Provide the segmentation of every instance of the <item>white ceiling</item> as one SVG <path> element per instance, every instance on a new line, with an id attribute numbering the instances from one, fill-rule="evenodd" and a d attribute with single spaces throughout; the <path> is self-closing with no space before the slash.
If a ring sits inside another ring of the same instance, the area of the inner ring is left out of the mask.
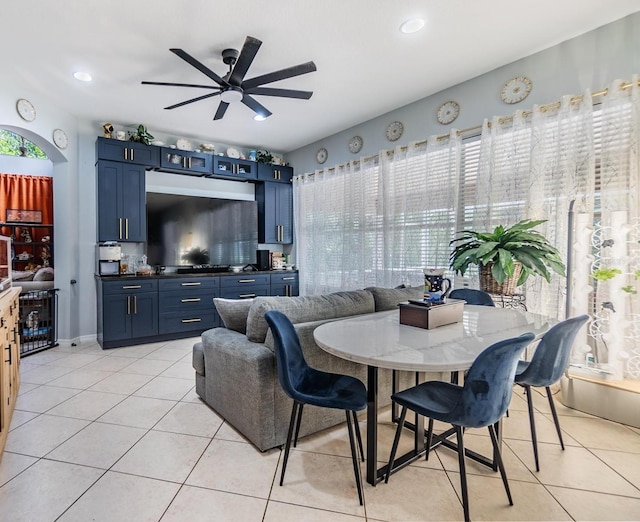
<path id="1" fill-rule="evenodd" d="M 203 0 L 173 1 L 91 0 L 63 4 L 46 0 L 3 1 L 0 24 L 3 46 L 1 70 L 13 74 L 16 82 L 79 117 L 97 122 L 111 121 L 126 125 L 143 123 L 153 132 L 206 139 L 216 142 L 246 145 L 287 152 L 407 104 L 640 10 L 639 0 L 543 0 L 520 2 L 509 0 L 325 0 Z M 274 87 L 315 91 L 310 100 L 255 97 L 274 114 L 264 122 L 253 121 L 253 112 L 242 104 L 231 105 L 222 120 L 212 121 L 219 102 L 217 97 L 168 111 L 163 107 L 209 92 L 197 89 L 140 85 L 141 80 L 206 84 L 212 81 L 167 49 L 181 48 L 222 76 L 228 70 L 219 53 L 230 46 L 239 50 L 248 34 L 264 41 L 247 75 L 246 79 L 311 60 L 316 63 L 318 71 L 268 85 Z M 418 34 L 404 35 L 397 30 L 402 21 L 416 14 L 426 18 L 426 27 Z M 77 70 L 89 71 L 94 80 L 89 84 L 79 82 L 71 76 Z"/>

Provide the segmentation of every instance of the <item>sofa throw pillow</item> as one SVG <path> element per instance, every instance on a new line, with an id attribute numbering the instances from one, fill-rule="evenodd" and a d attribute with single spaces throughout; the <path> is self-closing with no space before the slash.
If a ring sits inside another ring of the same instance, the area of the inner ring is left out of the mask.
<path id="1" fill-rule="evenodd" d="M 410 299 L 422 299 L 424 290 L 423 287 L 415 286 L 417 287 L 396 288 L 392 289 L 388 288 L 370 287 L 364 289 L 372 293 L 375 303 L 375 311 L 377 312 L 395 309 L 401 302 L 406 302 Z"/>
<path id="2" fill-rule="evenodd" d="M 35 272 L 31 270 L 23 271 L 19 271 L 15 270 L 13 271 L 12 272 L 12 280 L 17 281 L 32 281 L 34 277 L 35 273 Z"/>
<path id="3" fill-rule="evenodd" d="M 213 301 L 217 311 L 224 325 L 227 329 L 236 331 L 246 335 L 247 323 L 247 319 L 251 305 L 253 304 L 254 299 L 234 299 L 214 298 Z"/>
<path id="4" fill-rule="evenodd" d="M 263 343 L 266 337 L 268 326 L 264 318 L 265 313 L 271 310 L 278 310 L 285 314 L 294 324 L 375 312 L 374 301 L 371 293 L 361 290 L 313 296 L 285 297 L 256 297 L 249 311 L 246 334 L 249 341 Z"/>

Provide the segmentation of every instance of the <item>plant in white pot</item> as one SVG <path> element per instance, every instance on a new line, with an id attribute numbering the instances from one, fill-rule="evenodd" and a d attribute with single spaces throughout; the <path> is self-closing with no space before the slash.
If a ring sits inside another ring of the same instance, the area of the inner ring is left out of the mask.
<path id="1" fill-rule="evenodd" d="M 449 244 L 454 248 L 450 255 L 450 268 L 460 275 L 464 275 L 470 265 L 478 265 L 480 270 L 480 289 L 493 294 L 512 295 L 517 287 L 525 283 L 529 276 L 536 275 L 544 277 L 546 281 L 550 281 L 552 271 L 564 277 L 566 268 L 556 248 L 541 234 L 532 229 L 547 220 L 523 220 L 510 227 L 498 226 L 491 232 L 463 231 Z"/>

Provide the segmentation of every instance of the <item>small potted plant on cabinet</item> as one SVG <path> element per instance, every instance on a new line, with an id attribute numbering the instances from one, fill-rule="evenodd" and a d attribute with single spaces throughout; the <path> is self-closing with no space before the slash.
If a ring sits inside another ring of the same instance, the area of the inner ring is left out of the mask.
<path id="1" fill-rule="evenodd" d="M 450 257 L 450 268 L 462 276 L 471 265 L 478 265 L 480 272 L 480 288 L 488 293 L 502 295 L 512 295 L 517 287 L 525 283 L 529 276 L 534 275 L 543 276 L 549 283 L 552 271 L 564 277 L 566 269 L 557 249 L 551 245 L 545 237 L 532 229 L 547 220 L 523 220 L 510 227 L 498 226 L 491 232 L 463 231 L 450 244 L 453 248 Z"/>

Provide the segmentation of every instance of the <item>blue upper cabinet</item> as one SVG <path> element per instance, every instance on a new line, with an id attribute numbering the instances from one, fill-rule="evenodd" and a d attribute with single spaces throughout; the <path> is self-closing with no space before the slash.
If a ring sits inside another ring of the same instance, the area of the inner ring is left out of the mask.
<path id="1" fill-rule="evenodd" d="M 279 244 L 289 244 L 293 242 L 293 234 L 292 185 L 284 183 L 264 182 L 256 184 L 256 198 L 258 205 L 258 243 Z"/>
<path id="2" fill-rule="evenodd" d="M 99 137 L 96 142 L 96 160 L 107 160 L 144 165 L 148 167 L 155 168 L 159 167 L 159 147 L 133 142 Z"/>
<path id="3" fill-rule="evenodd" d="M 164 171 L 173 172 L 190 175 L 203 176 L 211 173 L 211 161 L 212 155 L 207 153 L 187 151 L 163 147 L 160 150 L 160 170 Z"/>
<path id="4" fill-rule="evenodd" d="M 216 177 L 228 179 L 245 180 L 256 180 L 257 178 L 256 162 L 248 160 L 243 160 L 234 158 L 230 158 L 222 156 L 213 156 L 213 176 Z"/>
<path id="5" fill-rule="evenodd" d="M 258 165 L 258 180 L 291 183 L 293 176 L 293 168 L 288 166 L 271 165 L 260 163 Z"/>
<path id="6" fill-rule="evenodd" d="M 144 166 L 119 162 L 99 161 L 97 173 L 98 225 L 98 241 L 119 241 L 142 242 L 146 241 L 146 203 L 145 180 L 146 172 Z"/>

